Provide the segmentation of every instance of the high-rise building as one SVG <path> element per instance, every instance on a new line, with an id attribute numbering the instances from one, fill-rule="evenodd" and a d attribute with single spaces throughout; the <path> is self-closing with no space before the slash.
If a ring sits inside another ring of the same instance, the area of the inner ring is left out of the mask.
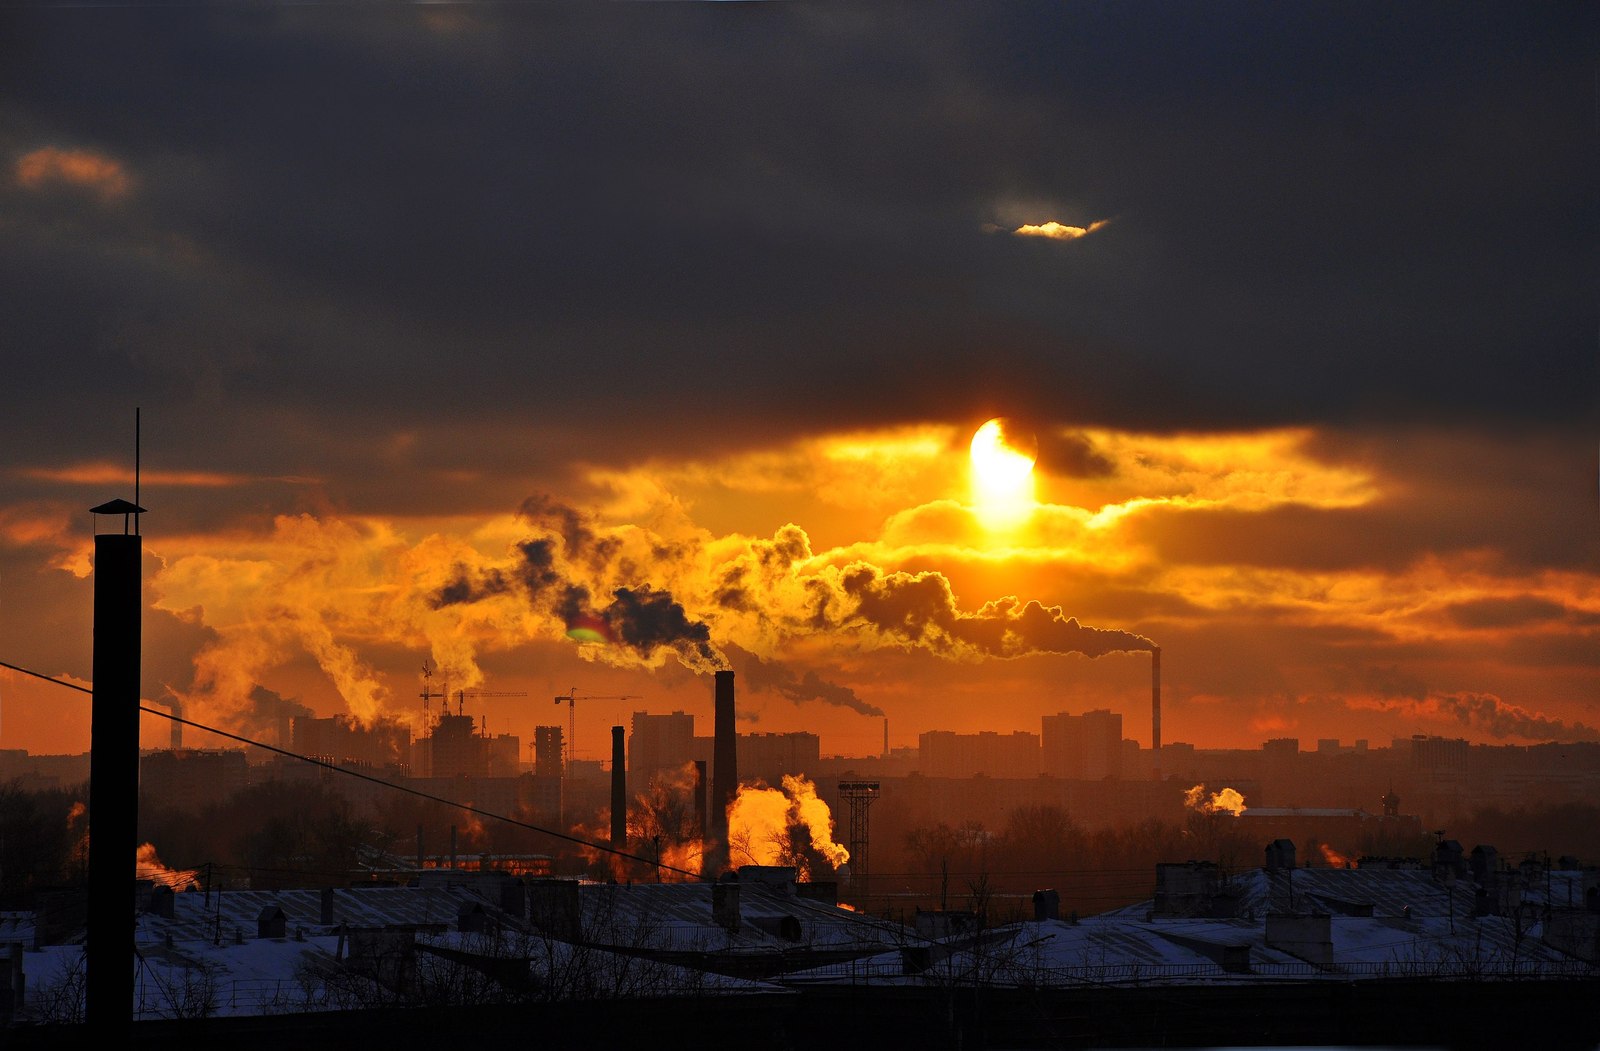
<path id="1" fill-rule="evenodd" d="M 1077 716 L 1065 712 L 1042 717 L 1042 770 L 1048 775 L 1069 780 L 1100 780 L 1120 777 L 1122 773 L 1122 715 L 1100 708 Z"/>
<path id="2" fill-rule="evenodd" d="M 1410 738 L 1410 770 L 1429 778 L 1452 777 L 1465 777 L 1470 746 L 1465 739 L 1450 739 L 1419 734 Z"/>
<path id="3" fill-rule="evenodd" d="M 499 734 L 492 738 L 484 738 L 487 757 L 487 777 L 517 777 L 520 771 L 520 737 L 510 734 Z"/>
<path id="4" fill-rule="evenodd" d="M 966 778 L 981 774 L 993 778 L 1033 778 L 1040 772 L 1040 737 L 1022 730 L 1003 735 L 993 731 L 984 731 L 977 734 L 958 734 L 951 731 L 930 731 L 919 736 L 919 762 L 922 774 L 929 777 Z"/>
<path id="5" fill-rule="evenodd" d="M 564 729 L 559 726 L 536 726 L 535 731 L 534 768 L 535 775 L 541 777 L 558 777 L 563 774 L 564 754 Z"/>
<path id="6" fill-rule="evenodd" d="M 633 791 L 642 791 L 648 784 L 651 777 L 662 771 L 678 769 L 694 759 L 694 717 L 676 710 L 669 715 L 652 715 L 646 712 L 636 712 L 632 714 L 627 766 Z"/>
<path id="7" fill-rule="evenodd" d="M 247 784 L 250 770 L 243 750 L 173 749 L 152 752 L 142 756 L 140 766 L 140 792 L 145 802 L 154 805 L 192 811 L 226 799 Z"/>
<path id="8" fill-rule="evenodd" d="M 480 778 L 487 776 L 487 756 L 482 746 L 483 739 L 476 734 L 474 717 L 446 713 L 439 716 L 432 727 L 432 732 L 420 742 L 425 746 L 428 758 L 425 776 L 436 778 L 462 776 Z"/>
<path id="9" fill-rule="evenodd" d="M 740 734 L 736 742 L 738 768 L 741 780 L 746 782 L 759 779 L 774 787 L 780 785 L 784 775 L 807 775 L 814 779 L 817 775 L 820 752 L 820 741 L 817 735 L 807 732 Z"/>
<path id="10" fill-rule="evenodd" d="M 412 742 L 409 728 L 391 719 L 379 719 L 365 726 L 343 715 L 326 718 L 299 716 L 292 718 L 293 750 L 299 754 L 314 757 L 334 764 L 407 769 L 412 761 Z"/>

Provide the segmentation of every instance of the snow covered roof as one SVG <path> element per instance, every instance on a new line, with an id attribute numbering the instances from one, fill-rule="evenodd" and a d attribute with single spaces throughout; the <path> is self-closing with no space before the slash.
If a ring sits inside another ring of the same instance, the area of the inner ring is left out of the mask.
<path id="1" fill-rule="evenodd" d="M 619 885 L 589 885 L 581 888 L 584 941 L 603 944 L 640 944 L 676 951 L 712 951 L 723 953 L 869 952 L 917 938 L 903 927 L 844 908 L 796 895 L 793 884 L 745 880 L 738 885 L 738 923 L 722 923 L 713 912 L 714 885 L 706 883 L 675 883 Z"/>
<path id="2" fill-rule="evenodd" d="M 1545 872 L 1520 890 L 1522 904 L 1501 915 L 1474 916 L 1479 887 L 1470 880 L 1436 881 L 1432 872 L 1414 868 L 1255 870 L 1220 881 L 1235 910 L 1229 916 L 1157 916 L 1151 901 L 1078 921 L 1048 920 L 1015 924 L 918 952 L 888 952 L 851 963 L 816 968 L 784 977 L 786 982 L 983 983 L 1008 986 L 1070 986 L 1076 984 L 1130 984 L 1421 977 L 1444 978 L 1594 976 L 1596 966 L 1565 954 L 1543 941 L 1543 898 L 1562 909 L 1569 892 L 1581 903 L 1582 873 Z"/>

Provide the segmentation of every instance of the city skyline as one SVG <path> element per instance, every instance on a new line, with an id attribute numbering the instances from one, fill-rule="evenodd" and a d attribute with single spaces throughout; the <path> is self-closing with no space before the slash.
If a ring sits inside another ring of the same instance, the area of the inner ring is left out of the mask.
<path id="1" fill-rule="evenodd" d="M 132 494 L 133 412 L 142 407 L 146 703 L 267 739 L 279 713 L 421 716 L 425 660 L 439 688 L 526 693 L 468 702 L 496 734 L 567 722 L 556 695 L 640 698 L 577 702 L 577 754 L 603 757 L 607 731 L 635 710 L 711 717 L 711 668 L 737 672 L 743 732 L 815 732 L 826 754 L 876 754 L 886 716 L 897 748 L 926 730 L 1038 732 L 1041 716 L 1107 709 L 1148 749 L 1150 644 L 1163 653 L 1163 742 L 1252 749 L 1271 737 L 1387 741 L 1420 733 L 1498 744 L 1600 739 L 1600 516 L 1597 505 L 1592 11 L 1579 5 L 1265 10 L 1227 4 L 1148 17 L 1123 6 L 978 10 L 644 7 L 594 12 L 453 7 L 377 13 L 310 8 L 247 14 L 111 9 L 9 10 L 0 85 L 0 272 L 15 292 L 0 311 L 12 399 L 0 428 L 0 659 L 83 684 L 90 671 L 90 506 Z M 75 753 L 88 747 L 88 698 L 0 669 L 0 747 Z M 1000 442 L 970 446 L 986 420 L 1005 417 L 1031 471 Z M 144 717 L 145 745 L 167 741 L 166 720 Z"/>

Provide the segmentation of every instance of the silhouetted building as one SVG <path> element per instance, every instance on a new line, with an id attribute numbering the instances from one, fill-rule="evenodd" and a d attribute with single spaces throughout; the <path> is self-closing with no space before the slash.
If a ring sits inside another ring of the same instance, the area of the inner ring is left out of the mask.
<path id="1" fill-rule="evenodd" d="M 1411 738 L 1410 765 L 1412 770 L 1427 777 L 1440 779 L 1444 778 L 1465 777 L 1468 765 L 1469 745 L 1465 739 L 1448 739 L 1436 736 L 1416 735 Z"/>
<path id="2" fill-rule="evenodd" d="M 1042 716 L 1041 750 L 1042 772 L 1058 778 L 1077 780 L 1095 780 L 1122 776 L 1122 715 L 1101 708 L 1078 715 L 1063 713 Z"/>
<path id="3" fill-rule="evenodd" d="M 156 806 L 195 811 L 209 804 L 222 801 L 246 786 L 249 778 L 248 762 L 242 750 L 177 749 L 151 752 L 142 756 L 140 766 L 140 794 L 147 803 Z"/>
<path id="4" fill-rule="evenodd" d="M 817 735 L 805 732 L 740 735 L 737 739 L 737 761 L 742 780 L 749 781 L 760 779 L 773 786 L 780 785 L 784 775 L 806 775 L 814 780 L 817 776 L 820 753 L 820 742 Z"/>
<path id="5" fill-rule="evenodd" d="M 520 778 L 524 805 L 535 821 L 560 821 L 563 816 L 564 801 L 563 778 L 559 775 L 527 774 Z"/>
<path id="6" fill-rule="evenodd" d="M 389 719 L 380 719 L 366 727 L 346 716 L 340 715 L 326 718 L 300 716 L 292 719 L 293 752 L 338 765 L 366 766 L 376 768 L 396 767 L 403 771 L 410 768 L 412 745 L 409 727 Z"/>
<path id="7" fill-rule="evenodd" d="M 927 777 L 964 778 L 981 774 L 995 778 L 1032 778 L 1038 776 L 1040 765 L 1039 736 L 1020 730 L 1006 736 L 989 730 L 969 735 L 946 731 L 930 731 L 919 736 L 921 773 Z"/>
<path id="8" fill-rule="evenodd" d="M 561 726 L 537 726 L 535 730 L 534 753 L 534 774 L 539 777 L 561 777 L 564 771 L 564 732 Z"/>
<path id="9" fill-rule="evenodd" d="M 667 715 L 652 715 L 646 712 L 632 713 L 627 766 L 637 792 L 645 789 L 652 778 L 663 771 L 680 769 L 694 759 L 694 718 L 680 710 Z"/>
<path id="10" fill-rule="evenodd" d="M 520 737 L 510 734 L 499 734 L 492 738 L 485 737 L 485 744 L 487 755 L 487 777 L 516 777 L 520 771 Z"/>
<path id="11" fill-rule="evenodd" d="M 420 760 L 418 764 L 425 776 L 436 778 L 513 778 L 519 773 L 520 737 L 504 733 L 492 738 L 479 732 L 471 716 L 444 713 L 434 722 L 430 734 L 417 742 L 416 747 Z"/>

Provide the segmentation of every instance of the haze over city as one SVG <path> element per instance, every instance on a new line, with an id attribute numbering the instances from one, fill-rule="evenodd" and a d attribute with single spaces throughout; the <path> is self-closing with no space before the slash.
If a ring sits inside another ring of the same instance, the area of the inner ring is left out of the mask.
<path id="1" fill-rule="evenodd" d="M 527 694 L 467 702 L 493 734 L 566 721 L 555 694 L 637 697 L 579 704 L 576 752 L 597 760 L 631 711 L 710 713 L 709 670 L 735 669 L 745 730 L 816 732 L 825 754 L 870 755 L 934 729 L 1038 732 L 1042 715 L 1107 708 L 1148 748 L 1150 645 L 1163 654 L 1163 740 L 1252 749 L 1268 738 L 1392 740 L 1420 733 L 1491 743 L 1600 740 L 1600 532 L 1597 528 L 1593 12 L 1579 5 L 1258 7 L 876 8 L 634 6 L 603 11 L 461 5 L 379 13 L 320 7 L 229 13 L 132 8 L 7 11 L 0 74 L 0 327 L 9 395 L 0 426 L 0 659 L 87 684 L 91 646 L 91 505 L 133 494 L 133 415 L 141 407 L 146 599 L 142 696 L 205 723 L 266 738 L 278 710 L 420 720 L 424 661 L 441 687 Z M 72 754 L 88 749 L 88 699 L 0 669 L 0 748 Z M 165 742 L 167 721 L 145 716 L 145 744 Z M 1008 433 L 973 445 L 982 425 L 999 417 Z"/>

